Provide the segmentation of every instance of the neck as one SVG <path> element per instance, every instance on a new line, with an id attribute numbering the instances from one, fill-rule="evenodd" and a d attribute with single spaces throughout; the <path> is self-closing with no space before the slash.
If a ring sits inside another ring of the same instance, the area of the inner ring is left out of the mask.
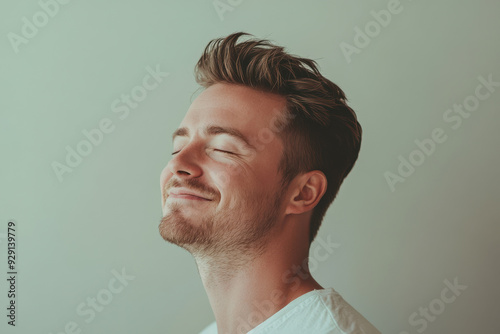
<path id="1" fill-rule="evenodd" d="M 229 254 L 220 254 L 212 256 L 198 254 L 194 255 L 200 275 L 216 319 L 219 334 L 246 333 L 261 323 L 296 298 L 312 290 L 322 288 L 309 273 L 307 262 L 309 251 L 309 241 L 302 239 L 309 235 L 300 229 L 291 225 L 299 223 L 291 221 L 287 223 L 288 228 L 275 229 L 273 236 L 259 252 L 251 254 L 247 252 L 237 254 L 233 251 Z"/>

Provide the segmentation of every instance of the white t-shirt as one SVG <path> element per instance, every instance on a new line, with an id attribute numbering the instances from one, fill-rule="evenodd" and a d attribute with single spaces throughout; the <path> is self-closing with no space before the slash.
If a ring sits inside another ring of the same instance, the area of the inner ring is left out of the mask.
<path id="1" fill-rule="evenodd" d="M 309 292 L 295 299 L 280 310 L 251 330 L 247 334 L 331 334 L 381 334 L 378 330 L 367 320 L 349 304 L 332 288 L 314 290 Z M 216 323 L 214 321 L 199 334 L 218 334 Z"/>

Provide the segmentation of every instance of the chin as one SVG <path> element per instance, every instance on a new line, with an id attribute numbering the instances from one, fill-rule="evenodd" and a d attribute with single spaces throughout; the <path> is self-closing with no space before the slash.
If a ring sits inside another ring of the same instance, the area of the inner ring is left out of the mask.
<path id="1" fill-rule="evenodd" d="M 160 234 L 164 240 L 184 248 L 189 245 L 202 245 L 210 241 L 212 236 L 212 231 L 211 224 L 205 221 L 205 223 L 202 218 L 196 219 L 190 214 L 186 214 L 180 211 L 179 208 L 174 207 L 172 208 L 167 208 L 166 213 L 160 222 L 159 229 Z"/>

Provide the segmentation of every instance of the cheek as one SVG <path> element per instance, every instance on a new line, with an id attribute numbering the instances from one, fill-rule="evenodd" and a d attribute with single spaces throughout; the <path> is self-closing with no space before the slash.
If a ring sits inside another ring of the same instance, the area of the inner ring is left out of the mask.
<path id="1" fill-rule="evenodd" d="M 261 166 L 261 171 L 248 165 L 235 163 L 236 164 L 226 164 L 223 166 L 218 166 L 213 171 L 212 179 L 221 193 L 221 198 L 222 206 L 227 209 L 239 211 L 244 208 L 255 208 L 255 203 L 258 203 L 270 193 L 276 180 L 274 175 L 268 175 L 269 171 Z"/>
<path id="2" fill-rule="evenodd" d="M 212 180 L 213 184 L 218 190 L 221 196 L 220 201 L 220 205 L 226 209 L 233 209 L 238 206 L 239 202 L 241 206 L 242 193 L 249 185 L 248 168 L 233 162 L 232 163 L 218 164 L 213 164 L 210 169 L 210 179 Z"/>
<path id="3" fill-rule="evenodd" d="M 215 164 L 211 169 L 211 178 L 222 193 L 226 192 L 225 196 L 229 195 L 225 190 L 229 188 L 235 188 L 244 186 L 244 182 L 247 181 L 247 182 L 254 178 L 252 171 L 248 166 L 235 162 L 220 164 Z"/>

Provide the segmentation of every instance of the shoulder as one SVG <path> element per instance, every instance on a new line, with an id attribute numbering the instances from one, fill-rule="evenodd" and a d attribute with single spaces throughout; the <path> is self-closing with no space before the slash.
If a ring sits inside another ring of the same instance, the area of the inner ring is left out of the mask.
<path id="1" fill-rule="evenodd" d="M 248 333 L 256 334 L 273 333 L 273 334 L 284 333 L 288 334 L 301 333 L 334 334 L 381 334 L 378 330 L 356 310 L 342 298 L 343 297 L 332 288 L 317 290 L 311 291 L 301 296 L 289 304 Z"/>
<path id="2" fill-rule="evenodd" d="M 203 329 L 199 334 L 218 334 L 217 330 L 217 326 L 215 321 L 214 321 Z"/>
<path id="3" fill-rule="evenodd" d="M 336 291 L 332 288 L 317 291 L 317 301 L 318 313 L 325 313 L 325 316 L 329 316 L 333 325 L 339 329 L 339 333 L 367 333 L 371 334 L 380 333 L 370 322 L 355 309 Z"/>

